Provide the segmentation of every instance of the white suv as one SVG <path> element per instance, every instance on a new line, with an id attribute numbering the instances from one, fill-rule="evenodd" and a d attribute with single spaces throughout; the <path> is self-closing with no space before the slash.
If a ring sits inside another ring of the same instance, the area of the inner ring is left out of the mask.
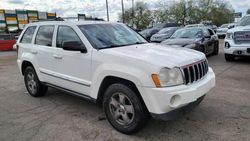
<path id="1" fill-rule="evenodd" d="M 209 66 L 204 54 L 193 50 L 176 47 L 167 47 L 157 44 L 148 43 L 144 38 L 123 24 L 119 23 L 97 22 L 78 22 L 76 23 L 60 21 L 56 22 L 43 22 L 30 24 L 24 29 L 17 42 L 18 59 L 17 62 L 20 70 L 24 77 L 26 87 L 30 95 L 36 97 L 44 95 L 46 93 L 48 86 L 60 89 L 95 102 L 102 104 L 107 118 L 111 125 L 120 132 L 128 134 L 132 133 L 144 126 L 149 116 L 151 116 L 157 119 L 167 120 L 173 118 L 200 103 L 208 91 L 215 86 L 215 76 L 213 71 Z"/>
<path id="2" fill-rule="evenodd" d="M 230 29 L 227 31 L 225 41 L 225 49 L 224 47 L 225 57 L 226 61 L 233 61 L 236 56 L 240 57 L 245 56 L 250 56 L 250 15 L 246 15 L 246 16 L 242 18 L 237 27 Z"/>

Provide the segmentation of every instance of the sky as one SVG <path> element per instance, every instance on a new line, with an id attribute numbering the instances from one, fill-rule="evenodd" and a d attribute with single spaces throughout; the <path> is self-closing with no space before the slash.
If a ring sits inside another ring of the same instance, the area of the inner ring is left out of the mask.
<path id="1" fill-rule="evenodd" d="M 25 9 L 42 11 L 47 12 L 56 12 L 57 16 L 64 17 L 76 17 L 78 13 L 86 14 L 90 16 L 106 19 L 107 18 L 106 13 L 106 0 L 0 0 L 0 9 Z M 118 19 L 118 13 L 121 13 L 121 0 L 108 0 L 109 5 L 109 9 L 110 21 L 117 21 Z M 224 0 L 227 2 L 231 4 L 237 13 L 238 12 L 242 12 L 244 16 L 245 15 L 248 8 L 250 8 L 250 0 Z M 156 8 L 159 1 L 163 1 L 167 3 L 170 3 L 179 0 L 134 0 L 134 2 L 141 1 L 143 1 L 148 4 L 149 8 L 153 9 Z M 131 8 L 132 4 L 132 0 L 123 0 L 124 2 L 124 8 Z"/>

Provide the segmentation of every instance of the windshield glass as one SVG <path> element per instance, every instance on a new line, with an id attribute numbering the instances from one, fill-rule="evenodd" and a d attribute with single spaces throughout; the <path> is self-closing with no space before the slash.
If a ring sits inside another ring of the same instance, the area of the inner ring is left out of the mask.
<path id="1" fill-rule="evenodd" d="M 202 37 L 202 33 L 201 29 L 195 28 L 188 28 L 184 29 L 181 29 L 176 31 L 171 37 L 172 38 L 200 38 Z"/>
<path id="2" fill-rule="evenodd" d="M 169 34 L 175 31 L 174 30 L 173 28 L 165 28 L 161 30 L 157 33 L 160 34 Z"/>
<path id="3" fill-rule="evenodd" d="M 128 27 L 124 25 L 120 24 L 90 24 L 88 25 L 79 25 L 79 27 L 80 29 L 90 42 L 94 48 L 100 49 L 107 48 L 124 46 L 129 45 L 138 44 L 147 43 L 147 41 L 137 33 Z"/>
<path id="4" fill-rule="evenodd" d="M 225 24 L 221 25 L 221 28 L 227 28 L 228 26 L 228 24 Z"/>
<path id="5" fill-rule="evenodd" d="M 246 17 L 242 18 L 240 22 L 239 21 L 239 26 L 243 26 L 250 25 L 250 16 L 244 16 Z"/>

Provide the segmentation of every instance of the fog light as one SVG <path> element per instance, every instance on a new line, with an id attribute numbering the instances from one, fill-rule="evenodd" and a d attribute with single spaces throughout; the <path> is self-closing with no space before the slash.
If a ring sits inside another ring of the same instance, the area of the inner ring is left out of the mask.
<path id="1" fill-rule="evenodd" d="M 227 42 L 225 42 L 225 48 L 230 48 L 230 44 Z"/>
<path id="2" fill-rule="evenodd" d="M 175 95 L 171 97 L 170 102 L 170 106 L 173 107 L 178 107 L 180 105 L 181 97 L 179 95 Z"/>

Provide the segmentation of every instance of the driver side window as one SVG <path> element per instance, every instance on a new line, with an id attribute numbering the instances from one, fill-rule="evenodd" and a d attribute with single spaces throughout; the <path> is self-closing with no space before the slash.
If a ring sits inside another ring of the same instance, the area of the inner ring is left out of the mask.
<path id="1" fill-rule="evenodd" d="M 64 42 L 76 42 L 80 45 L 78 46 L 84 46 L 82 42 L 75 31 L 70 27 L 68 26 L 60 26 L 58 27 L 57 36 L 56 43 L 56 47 L 60 48 L 64 48 L 63 47 Z"/>
<path id="2" fill-rule="evenodd" d="M 203 33 L 205 37 L 209 37 L 210 35 L 209 31 L 207 29 L 203 29 Z"/>

